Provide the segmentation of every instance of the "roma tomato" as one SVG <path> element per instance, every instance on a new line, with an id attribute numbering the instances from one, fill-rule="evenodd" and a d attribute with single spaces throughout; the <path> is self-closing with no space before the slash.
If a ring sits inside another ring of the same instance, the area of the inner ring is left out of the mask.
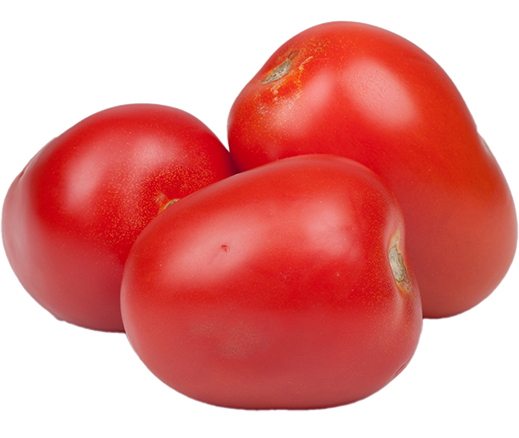
<path id="1" fill-rule="evenodd" d="M 229 153 L 208 127 L 190 114 L 174 108 L 158 105 L 124 105 L 102 111 L 85 119 L 54 139 L 38 152 L 13 182 L 4 201 L 2 224 L 3 243 L 11 266 L 24 287 L 36 301 L 59 319 L 84 327 L 107 331 L 123 331 L 119 297 L 123 265 L 131 246 L 142 229 L 172 201 L 235 173 Z"/>
<path id="2" fill-rule="evenodd" d="M 408 253 L 420 286 L 425 317 L 447 317 L 463 312 L 478 304 L 494 290 L 505 275 L 514 257 L 517 239 L 517 218 L 511 193 L 497 162 L 478 132 L 472 117 L 456 87 L 439 65 L 419 48 L 403 38 L 385 30 L 360 23 L 332 22 L 311 28 L 297 35 L 279 48 L 240 93 L 231 109 L 228 122 L 228 137 L 231 154 L 241 171 L 278 159 L 299 154 L 327 153 L 345 156 L 366 165 L 387 182 L 399 200 L 406 220 Z"/>
<path id="3" fill-rule="evenodd" d="M 282 160 L 223 180 L 184 198 L 152 221 L 137 239 L 125 265 L 121 293 L 121 307 L 128 339 L 140 358 L 156 376 L 178 391 L 197 400 L 228 407 L 254 409 L 283 409 L 321 408 L 354 402 L 375 392 L 392 380 L 409 362 L 416 348 L 423 323 L 418 289 L 406 256 L 403 217 L 395 197 L 374 173 L 358 163 L 341 157 L 310 155 Z"/>

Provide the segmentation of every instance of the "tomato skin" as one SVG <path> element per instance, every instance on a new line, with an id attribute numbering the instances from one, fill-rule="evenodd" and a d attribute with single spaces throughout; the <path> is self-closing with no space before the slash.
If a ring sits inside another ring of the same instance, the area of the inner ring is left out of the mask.
<path id="1" fill-rule="evenodd" d="M 353 161 L 337 156 L 309 155 L 282 160 L 228 178 L 184 198 L 152 221 L 141 234 L 132 248 L 125 267 L 121 292 L 121 308 L 128 338 L 138 355 L 152 372 L 169 386 L 194 399 L 221 406 L 249 409 L 298 409 L 321 408 L 354 402 L 370 395 L 391 381 L 408 363 L 416 348 L 422 325 L 422 316 L 418 288 L 405 253 L 405 237 L 401 210 L 394 196 L 372 171 Z M 397 285 L 387 253 L 395 242 L 407 268 L 407 276 Z"/>
<path id="2" fill-rule="evenodd" d="M 57 318 L 84 327 L 106 331 L 123 331 L 119 296 L 123 266 L 131 246 L 142 229 L 172 200 L 183 197 L 198 189 L 235 173 L 235 168 L 228 152 L 208 127 L 191 115 L 181 110 L 161 105 L 135 104 L 115 107 L 97 113 L 83 120 L 49 143 L 37 153 L 11 185 L 3 205 L 2 228 L 3 243 L 11 266 L 22 284 L 33 298 Z"/>
<path id="3" fill-rule="evenodd" d="M 473 118 L 454 84 L 437 63 L 414 44 L 388 31 L 361 23 L 333 22 L 313 27 L 297 35 L 280 47 L 241 92 L 231 108 L 228 123 L 228 137 L 231 154 L 241 172 L 281 158 L 302 154 L 327 153 L 348 157 L 367 166 L 388 183 L 400 202 L 406 221 L 408 254 L 420 285 L 424 317 L 434 318 L 453 316 L 476 306 L 494 290 L 508 271 L 515 253 L 517 241 L 517 219 L 512 195 L 496 160 L 478 133 Z"/>

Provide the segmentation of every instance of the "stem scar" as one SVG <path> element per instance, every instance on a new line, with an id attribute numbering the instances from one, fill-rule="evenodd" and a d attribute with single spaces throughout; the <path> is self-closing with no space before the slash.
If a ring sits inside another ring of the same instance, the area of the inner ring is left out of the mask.
<path id="1" fill-rule="evenodd" d="M 292 61 L 296 55 L 297 55 L 298 51 L 292 51 L 288 56 L 281 64 L 274 68 L 268 77 L 261 82 L 264 84 L 268 84 L 275 81 L 280 79 L 287 74 L 290 70 L 292 66 Z"/>

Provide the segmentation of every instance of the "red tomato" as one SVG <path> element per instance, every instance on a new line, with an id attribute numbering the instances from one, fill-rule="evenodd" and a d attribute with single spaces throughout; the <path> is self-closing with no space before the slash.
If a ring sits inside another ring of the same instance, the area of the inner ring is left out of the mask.
<path id="1" fill-rule="evenodd" d="M 399 199 L 405 215 L 409 256 L 420 286 L 425 317 L 447 317 L 463 312 L 479 303 L 493 291 L 505 275 L 514 257 L 517 239 L 517 219 L 510 190 L 494 157 L 476 130 L 476 126 L 459 92 L 444 71 L 425 53 L 407 40 L 382 29 L 359 23 L 333 22 L 311 28 L 294 37 L 279 48 L 246 86 L 236 100 L 229 115 L 228 132 L 230 152 L 239 169 L 244 170 L 284 157 L 313 153 L 331 153 L 351 158 L 369 167 L 386 181 Z"/>
<path id="2" fill-rule="evenodd" d="M 418 290 L 405 253 L 403 217 L 395 197 L 372 171 L 353 161 L 335 156 L 320 155 L 290 158 L 230 177 L 184 198 L 152 221 L 138 238 L 130 253 L 125 267 L 121 292 L 121 307 L 127 335 L 136 352 L 153 373 L 176 390 L 197 400 L 228 407 L 259 409 L 284 408 L 319 408 L 350 403 L 370 395 L 388 383 L 407 365 L 416 348 L 422 325 L 421 307 Z"/>
<path id="3" fill-rule="evenodd" d="M 191 115 L 178 109 L 156 105 L 123 105 L 94 114 L 74 126 L 41 149 L 11 185 L 5 200 L 3 211 L 2 232 L 6 253 L 14 271 L 25 288 L 35 300 L 59 319 L 84 327 L 108 331 L 123 331 L 119 296 L 123 265 L 131 246 L 140 232 L 170 201 L 181 198 L 198 189 L 235 173 L 229 153 L 208 127 Z"/>

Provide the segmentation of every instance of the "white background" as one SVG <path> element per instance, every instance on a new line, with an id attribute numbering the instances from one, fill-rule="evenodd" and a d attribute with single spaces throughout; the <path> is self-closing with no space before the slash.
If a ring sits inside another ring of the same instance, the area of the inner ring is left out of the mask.
<path id="1" fill-rule="evenodd" d="M 394 0 L 332 1 L 151 1 L 24 1 L 2 2 L 0 15 L 0 192 L 3 200 L 9 185 L 29 159 L 47 142 L 87 116 L 108 107 L 128 103 L 160 103 L 187 110 L 207 124 L 226 145 L 227 114 L 238 92 L 283 42 L 312 25 L 335 20 L 360 21 L 386 28 L 411 40 L 435 58 L 457 84 L 480 129 L 503 168 L 516 199 L 519 199 L 518 145 L 519 101 L 519 31 L 515 1 L 438 0 L 433 2 Z M 36 304 L 18 283 L 2 250 L 0 264 L 0 436 L 5 437 L 307 437 L 466 437 L 470 436 L 519 437 L 519 338 L 519 269 L 517 260 L 495 293 L 475 309 L 453 318 L 426 321 L 418 351 L 408 368 L 388 386 L 367 399 L 348 406 L 316 411 L 244 411 L 214 407 L 189 399 L 160 383 L 137 358 L 123 334 L 99 333 L 59 322 Z"/>

